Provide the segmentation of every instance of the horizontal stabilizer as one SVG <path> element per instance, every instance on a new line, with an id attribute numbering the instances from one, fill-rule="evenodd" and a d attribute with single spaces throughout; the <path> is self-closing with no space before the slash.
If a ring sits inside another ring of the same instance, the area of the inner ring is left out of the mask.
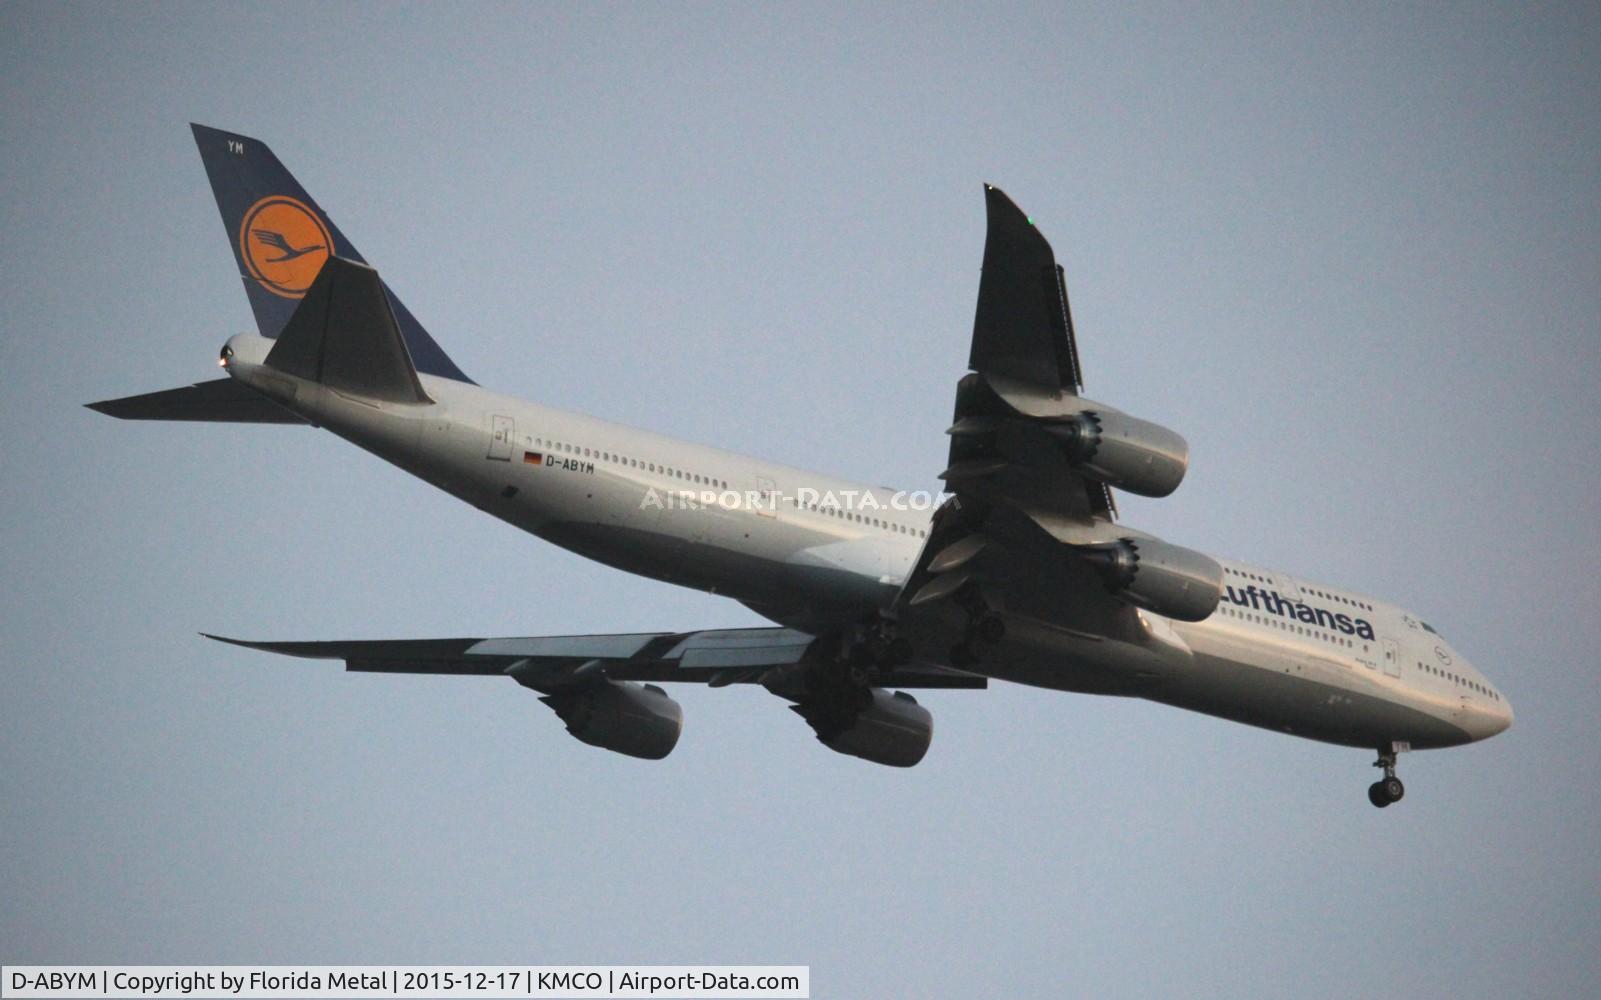
<path id="1" fill-rule="evenodd" d="M 224 378 L 190 386 L 86 404 L 89 409 L 122 419 L 285 424 L 305 424 L 305 420 L 274 403 L 245 385 L 230 378 Z"/>
<path id="2" fill-rule="evenodd" d="M 432 403 L 424 392 L 378 272 L 365 264 L 334 257 L 327 261 L 283 329 L 264 362 L 268 367 L 353 394 L 394 403 Z"/>

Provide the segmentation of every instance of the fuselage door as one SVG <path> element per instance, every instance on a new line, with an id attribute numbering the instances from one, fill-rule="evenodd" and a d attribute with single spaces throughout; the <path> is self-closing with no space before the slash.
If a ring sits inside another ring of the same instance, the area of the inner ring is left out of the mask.
<path id="1" fill-rule="evenodd" d="M 1389 676 L 1398 678 L 1400 674 L 1400 656 L 1398 644 L 1394 639 L 1381 639 L 1382 653 L 1381 659 L 1384 673 Z"/>
<path id="2" fill-rule="evenodd" d="M 1303 595 L 1294 579 L 1285 574 L 1273 574 L 1273 579 L 1278 588 L 1280 595 L 1298 604 L 1303 602 Z"/>
<path id="3" fill-rule="evenodd" d="M 494 414 L 491 418 L 490 438 L 487 458 L 493 460 L 510 461 L 514 436 L 514 422 L 512 417 Z"/>
<path id="4" fill-rule="evenodd" d="M 757 491 L 759 495 L 756 509 L 757 515 L 771 518 L 775 517 L 778 504 L 778 495 L 775 481 L 769 476 L 756 476 Z"/>

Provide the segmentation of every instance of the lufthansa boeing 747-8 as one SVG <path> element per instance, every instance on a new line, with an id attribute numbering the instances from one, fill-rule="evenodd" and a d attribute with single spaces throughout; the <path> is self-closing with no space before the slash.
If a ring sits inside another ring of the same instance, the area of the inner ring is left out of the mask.
<path id="1" fill-rule="evenodd" d="M 1374 806 L 1402 798 L 1395 756 L 1405 750 L 1456 746 L 1496 735 L 1512 723 L 1510 702 L 1430 625 L 1403 609 L 1358 592 L 1203 554 L 1119 522 L 1114 490 L 1165 498 L 1183 481 L 1188 445 L 1176 432 L 1085 397 L 1063 273 L 1040 230 L 996 187 L 985 186 L 988 227 L 967 373 L 957 381 L 942 495 L 894 492 L 626 427 L 489 391 L 464 375 L 263 142 L 195 125 L 196 139 L 259 329 L 229 338 L 218 359 L 226 377 L 168 391 L 89 404 L 107 415 L 137 419 L 306 424 L 324 428 L 496 517 L 563 547 L 628 572 L 732 597 L 776 624 L 770 627 L 668 633 L 308 642 L 228 642 L 274 653 L 344 660 L 348 670 L 506 676 L 538 693 L 578 740 L 635 757 L 661 759 L 677 745 L 683 714 L 659 683 L 756 684 L 787 700 L 829 749 L 893 767 L 916 765 L 930 746 L 933 719 L 906 689 L 983 688 L 993 679 L 1071 692 L 1133 696 L 1328 743 L 1376 750 L 1383 777 L 1368 789 Z"/>

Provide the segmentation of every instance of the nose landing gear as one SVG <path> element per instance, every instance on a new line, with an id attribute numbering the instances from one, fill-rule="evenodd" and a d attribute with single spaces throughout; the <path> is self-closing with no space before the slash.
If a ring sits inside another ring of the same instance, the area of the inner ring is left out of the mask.
<path id="1" fill-rule="evenodd" d="M 1374 765 L 1383 769 L 1383 778 L 1371 785 L 1368 791 L 1369 800 L 1376 807 L 1383 808 L 1401 800 L 1404 795 L 1404 786 L 1396 774 L 1396 761 L 1398 753 L 1411 748 L 1405 743 L 1391 743 L 1389 747 L 1380 749 L 1378 758 Z"/>

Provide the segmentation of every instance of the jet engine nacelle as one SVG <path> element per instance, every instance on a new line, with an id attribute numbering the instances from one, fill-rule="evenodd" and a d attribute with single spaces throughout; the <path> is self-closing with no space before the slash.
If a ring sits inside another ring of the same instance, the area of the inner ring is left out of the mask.
<path id="1" fill-rule="evenodd" d="M 1087 550 L 1085 555 L 1099 570 L 1109 591 L 1133 604 L 1169 618 L 1184 621 L 1202 621 L 1214 612 L 1220 599 L 1223 585 L 1223 569 L 1215 560 L 1199 552 L 1152 538 L 1126 538 L 1117 542 Z"/>
<path id="2" fill-rule="evenodd" d="M 578 690 L 557 692 L 540 698 L 566 723 L 568 732 L 582 742 L 637 758 L 662 759 L 674 749 L 682 729 L 682 711 L 679 704 L 654 685 L 606 680 Z"/>
<path id="3" fill-rule="evenodd" d="M 898 767 L 911 767 L 922 759 L 930 746 L 932 735 L 932 715 L 908 693 L 872 688 L 870 703 L 860 711 L 852 725 L 826 738 L 820 733 L 819 738 L 829 749 L 876 763 Z"/>
<path id="4" fill-rule="evenodd" d="M 1166 497 L 1178 488 L 1187 470 L 1188 446 L 1183 437 L 1161 425 L 1135 418 L 1112 409 L 1083 411 L 1048 427 L 1063 442 L 1069 462 L 1088 476 L 1111 486 L 1149 497 Z"/>

